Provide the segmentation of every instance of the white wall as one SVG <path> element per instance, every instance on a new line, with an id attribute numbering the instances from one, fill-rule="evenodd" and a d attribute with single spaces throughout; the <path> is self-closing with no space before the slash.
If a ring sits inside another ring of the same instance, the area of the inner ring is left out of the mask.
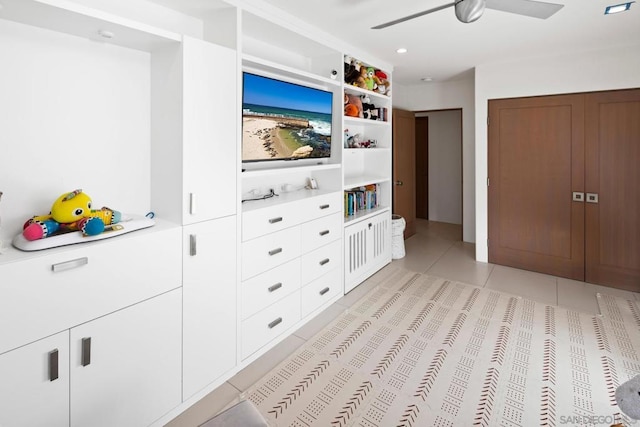
<path id="1" fill-rule="evenodd" d="M 486 180 L 488 175 L 487 158 L 487 111 L 489 99 L 582 92 L 640 87 L 640 45 L 627 46 L 587 52 L 567 53 L 563 55 L 510 62 L 488 64 L 477 66 L 475 74 L 475 159 L 476 243 L 476 258 L 480 261 L 488 261 L 488 247 L 480 242 L 486 242 L 488 237 L 488 217 Z"/>
<path id="2" fill-rule="evenodd" d="M 0 191 L 4 192 L 0 207 L 2 218 L 2 238 L 11 238 L 22 230 L 23 223 L 32 216 L 47 214 L 54 200 L 63 193 L 81 188 L 93 198 L 95 207 L 107 206 L 127 213 L 144 214 L 150 209 L 150 54 L 108 44 L 101 44 L 85 39 L 0 19 L 0 95 Z"/>
<path id="3" fill-rule="evenodd" d="M 467 242 L 476 242 L 475 199 L 475 130 L 474 77 L 473 73 L 469 73 L 468 77 L 458 80 L 440 83 L 433 82 L 407 86 L 393 83 L 393 103 L 395 107 L 413 111 L 421 111 L 451 109 L 462 108 L 462 200 L 463 210 L 462 214 L 463 234 L 463 240 Z"/>
<path id="4" fill-rule="evenodd" d="M 416 113 L 416 117 L 429 117 L 428 138 L 428 190 L 429 194 L 428 201 L 428 216 L 429 220 L 457 224 L 462 224 L 462 146 L 461 141 L 462 135 L 461 110 L 448 110 L 426 113 Z M 416 140 L 416 144 L 421 142 Z"/>

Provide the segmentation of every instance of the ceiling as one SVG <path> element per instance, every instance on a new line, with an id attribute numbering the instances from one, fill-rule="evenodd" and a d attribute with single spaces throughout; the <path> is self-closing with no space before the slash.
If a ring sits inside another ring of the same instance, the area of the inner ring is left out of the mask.
<path id="1" fill-rule="evenodd" d="M 374 56 L 394 65 L 393 81 L 406 85 L 425 84 L 421 79 L 429 76 L 435 82 L 449 81 L 468 76 L 474 66 L 523 58 L 564 54 L 568 52 L 593 50 L 615 46 L 637 45 L 640 56 L 640 3 L 633 4 L 629 11 L 618 14 L 604 16 L 605 6 L 619 3 L 624 0 L 546 0 L 564 4 L 563 8 L 549 19 L 544 20 L 487 9 L 478 21 L 467 24 L 458 22 L 452 7 L 381 30 L 371 30 L 373 26 L 444 4 L 451 0 L 334 0 L 312 1 L 288 0 L 260 0 L 274 7 L 284 10 L 301 21 L 316 27 Z M 152 0 L 158 3 L 186 6 L 202 10 L 219 3 L 219 0 Z M 400 46 L 409 50 L 404 54 L 395 53 Z"/>
<path id="2" fill-rule="evenodd" d="M 393 81 L 404 84 L 425 84 L 419 79 L 430 76 L 435 82 L 451 80 L 464 76 L 477 65 L 528 57 L 544 56 L 623 45 L 637 45 L 640 56 L 640 3 L 633 4 L 629 11 L 614 15 L 603 15 L 606 5 L 622 3 L 622 0 L 545 0 L 566 5 L 560 11 L 547 20 L 528 17 L 487 9 L 477 22 L 466 24 L 457 21 L 452 7 L 381 30 L 371 30 L 370 27 L 447 3 L 449 0 L 334 0 L 312 1 L 288 0 L 264 0 L 269 4 L 285 10 L 296 17 L 354 45 L 394 65 Z M 395 53 L 400 46 L 409 50 L 404 54 Z"/>

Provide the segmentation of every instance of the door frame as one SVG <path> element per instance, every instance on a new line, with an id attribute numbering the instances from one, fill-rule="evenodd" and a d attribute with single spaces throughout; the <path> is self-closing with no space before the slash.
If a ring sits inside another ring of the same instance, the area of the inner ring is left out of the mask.
<path id="1" fill-rule="evenodd" d="M 459 107 L 455 108 L 451 108 L 427 110 L 420 110 L 414 111 L 414 115 L 418 120 L 419 114 L 423 114 L 452 111 L 460 111 L 460 156 L 459 160 L 460 164 L 460 206 L 461 228 L 460 241 L 463 241 L 464 231 L 464 176 L 463 169 L 464 165 L 463 161 L 464 151 L 463 139 L 464 133 L 464 121 L 463 119 L 464 111 L 463 107 Z M 427 136 L 427 144 L 429 141 L 428 134 Z M 418 172 L 416 164 L 416 176 Z M 431 127 L 431 120 L 429 123 L 429 127 Z M 417 193 L 416 195 L 416 205 L 417 203 Z M 429 116 L 421 116 L 425 118 Z M 416 139 L 416 147 L 418 142 Z M 428 146 L 427 148 L 427 154 L 428 152 Z M 428 187 L 427 192 L 428 194 Z"/>

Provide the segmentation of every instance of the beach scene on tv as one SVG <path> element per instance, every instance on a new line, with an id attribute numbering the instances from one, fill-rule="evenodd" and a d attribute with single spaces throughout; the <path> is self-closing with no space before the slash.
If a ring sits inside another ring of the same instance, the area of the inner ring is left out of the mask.
<path id="1" fill-rule="evenodd" d="M 242 161 L 279 160 L 288 159 L 321 158 L 330 156 L 332 108 L 332 93 L 244 72 L 243 83 Z"/>

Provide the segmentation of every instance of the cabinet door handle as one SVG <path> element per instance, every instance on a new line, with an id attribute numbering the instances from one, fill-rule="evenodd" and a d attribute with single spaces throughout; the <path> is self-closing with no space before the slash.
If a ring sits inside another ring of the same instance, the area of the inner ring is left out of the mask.
<path id="1" fill-rule="evenodd" d="M 268 290 L 270 293 L 275 291 L 282 287 L 282 283 L 280 282 L 269 287 Z"/>
<path id="2" fill-rule="evenodd" d="M 280 317 L 276 319 L 268 324 L 269 329 L 271 329 L 273 328 L 282 322 L 282 317 Z"/>
<path id="3" fill-rule="evenodd" d="M 191 234 L 190 237 L 190 256 L 196 256 L 197 254 L 197 235 Z"/>
<path id="4" fill-rule="evenodd" d="M 195 194 L 193 193 L 189 193 L 189 212 L 191 215 L 195 215 L 196 213 L 196 201 Z"/>
<path id="5" fill-rule="evenodd" d="M 331 288 L 327 287 L 323 289 L 318 293 L 321 295 L 321 296 L 327 293 L 330 289 Z"/>
<path id="6" fill-rule="evenodd" d="M 56 381 L 59 377 L 59 352 L 57 348 L 48 353 L 49 375 L 49 381 Z"/>
<path id="7" fill-rule="evenodd" d="M 591 203 L 597 204 L 598 202 L 598 194 L 596 193 L 586 193 L 586 202 Z"/>
<path id="8" fill-rule="evenodd" d="M 326 209 L 327 209 L 331 206 L 328 204 L 322 204 L 324 205 L 320 205 L 319 208 L 323 210 Z"/>
<path id="9" fill-rule="evenodd" d="M 572 195 L 572 199 L 573 201 L 582 202 L 584 201 L 584 193 L 582 192 L 573 192 Z"/>
<path id="10" fill-rule="evenodd" d="M 82 338 L 81 343 L 82 350 L 81 357 L 81 364 L 84 368 L 84 366 L 88 366 L 91 362 L 91 337 L 84 337 L 86 338 Z"/>
<path id="11" fill-rule="evenodd" d="M 267 253 L 271 256 L 275 255 L 281 252 L 282 252 L 282 248 L 278 248 L 271 250 Z"/>
<path id="12" fill-rule="evenodd" d="M 84 265 L 88 264 L 88 256 L 80 258 L 55 264 L 52 265 L 52 272 L 59 272 L 76 268 L 80 267 Z"/>
<path id="13" fill-rule="evenodd" d="M 322 260 L 318 263 L 322 266 L 330 262 L 330 259 L 328 258 L 326 258 Z"/>
<path id="14" fill-rule="evenodd" d="M 283 220 L 283 217 L 275 217 L 277 218 L 272 218 L 267 221 L 271 224 L 272 224 L 280 222 Z"/>
<path id="15" fill-rule="evenodd" d="M 322 230 L 324 231 L 320 231 L 319 234 L 320 236 L 324 236 L 330 233 L 330 231 L 328 230 Z"/>

